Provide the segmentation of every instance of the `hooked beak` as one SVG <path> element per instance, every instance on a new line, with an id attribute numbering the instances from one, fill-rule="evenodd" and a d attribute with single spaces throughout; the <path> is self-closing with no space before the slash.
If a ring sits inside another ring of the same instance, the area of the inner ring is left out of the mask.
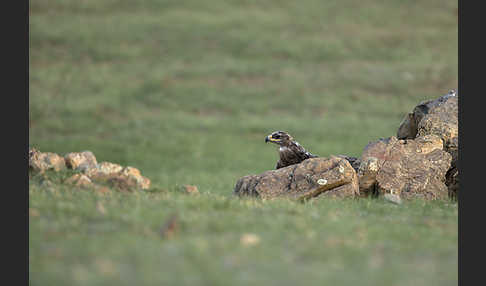
<path id="1" fill-rule="evenodd" d="M 265 143 L 269 142 L 273 142 L 276 143 L 280 142 L 280 139 L 276 139 L 271 136 L 273 135 L 268 135 L 265 139 Z"/>

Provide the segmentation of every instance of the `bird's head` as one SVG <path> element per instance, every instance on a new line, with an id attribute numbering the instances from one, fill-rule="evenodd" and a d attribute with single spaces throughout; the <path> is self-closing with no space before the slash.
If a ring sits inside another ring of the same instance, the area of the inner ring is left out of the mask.
<path id="1" fill-rule="evenodd" d="M 287 146 L 293 139 L 287 132 L 281 131 L 275 131 L 266 137 L 265 140 L 266 143 L 269 142 L 277 144 L 281 146 Z"/>

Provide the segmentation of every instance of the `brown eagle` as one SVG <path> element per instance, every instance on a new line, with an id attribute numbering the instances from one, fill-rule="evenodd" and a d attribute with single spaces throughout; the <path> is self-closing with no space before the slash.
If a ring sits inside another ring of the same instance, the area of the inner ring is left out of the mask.
<path id="1" fill-rule="evenodd" d="M 294 141 L 292 136 L 290 136 L 287 132 L 281 131 L 276 131 L 269 135 L 265 138 L 265 142 L 271 142 L 279 145 L 279 159 L 276 166 L 276 169 L 282 168 L 290 165 L 297 164 L 309 158 L 314 158 L 318 157 L 305 150 L 298 142 Z"/>

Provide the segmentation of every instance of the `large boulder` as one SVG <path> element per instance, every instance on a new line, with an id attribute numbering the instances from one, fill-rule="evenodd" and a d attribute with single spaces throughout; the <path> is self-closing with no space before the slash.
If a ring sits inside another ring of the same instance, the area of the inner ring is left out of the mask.
<path id="1" fill-rule="evenodd" d="M 415 107 L 412 112 L 407 114 L 401 122 L 397 132 L 397 139 L 413 139 L 417 137 L 417 135 L 435 134 L 442 138 L 445 142 L 457 136 L 458 116 L 458 92 L 452 89 L 449 93 L 436 99 L 422 102 Z"/>
<path id="2" fill-rule="evenodd" d="M 458 94 L 456 90 L 452 90 L 447 94 L 437 99 L 423 102 L 416 106 L 413 111 L 405 116 L 398 129 L 397 134 L 397 139 L 413 139 L 421 136 L 430 135 L 436 135 L 442 139 L 444 150 L 452 156 L 451 166 L 447 174 L 447 178 L 446 182 L 451 196 L 455 196 L 459 188 L 458 163 Z"/>
<path id="3" fill-rule="evenodd" d="M 254 196 L 266 199 L 280 197 L 302 200 L 318 197 L 352 197 L 359 196 L 359 188 L 357 176 L 355 171 L 349 162 L 344 158 L 333 156 L 329 158 L 310 158 L 300 163 L 275 170 L 270 170 L 258 175 L 251 175 L 240 178 L 237 182 L 234 189 L 234 194 L 240 196 Z"/>
<path id="4" fill-rule="evenodd" d="M 363 195 L 378 195 L 393 194 L 405 199 L 416 198 L 420 198 L 428 200 L 448 198 L 448 190 L 445 184 L 446 178 L 446 174 L 450 168 L 452 157 L 450 154 L 443 150 L 443 142 L 441 138 L 435 135 L 426 135 L 413 139 L 400 140 L 395 137 L 386 138 L 370 143 L 365 147 L 361 159 L 361 164 L 358 172 L 360 191 Z"/>

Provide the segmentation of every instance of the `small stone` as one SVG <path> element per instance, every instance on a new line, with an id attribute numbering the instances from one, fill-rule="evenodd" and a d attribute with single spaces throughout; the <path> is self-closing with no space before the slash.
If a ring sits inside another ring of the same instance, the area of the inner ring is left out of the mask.
<path id="1" fill-rule="evenodd" d="M 41 183 L 41 187 L 46 188 L 51 188 L 53 187 L 53 183 L 49 180 L 47 178 L 43 178 L 45 179 L 42 179 Z"/>
<path id="2" fill-rule="evenodd" d="M 402 201 L 399 195 L 395 194 L 387 193 L 384 195 L 385 200 L 398 205 L 402 204 Z"/>
<path id="3" fill-rule="evenodd" d="M 327 184 L 327 180 L 325 179 L 320 179 L 316 182 L 320 185 L 324 185 Z M 342 174 L 341 170 L 340 171 Z"/>
<path id="4" fill-rule="evenodd" d="M 92 152 L 90 151 L 84 151 L 82 152 L 73 152 L 66 154 L 64 158 L 66 163 L 66 166 L 71 169 L 88 173 L 92 169 L 96 169 L 97 167 L 97 162 L 96 158 Z"/>
<path id="5" fill-rule="evenodd" d="M 96 258 L 98 259 L 95 259 L 94 263 L 99 273 L 103 275 L 104 276 L 112 277 L 112 276 L 116 275 L 117 271 L 115 264 L 110 260 L 105 259 L 101 258 Z"/>
<path id="6" fill-rule="evenodd" d="M 133 192 L 139 189 L 140 189 L 140 187 L 137 183 L 135 179 L 131 177 L 124 176 L 118 173 L 114 174 L 111 174 L 106 176 L 106 182 L 112 187 L 113 187 L 118 190 L 123 191 L 129 192 Z"/>
<path id="7" fill-rule="evenodd" d="M 103 203 L 100 201 L 98 201 L 96 207 L 98 212 L 102 214 L 103 215 L 107 214 L 106 213 L 106 209 L 104 207 Z"/>
<path id="8" fill-rule="evenodd" d="M 68 184 L 74 185 L 78 187 L 91 187 L 93 184 L 89 177 L 85 176 L 87 175 L 80 174 L 76 174 L 65 180 L 65 183 Z"/>
<path id="9" fill-rule="evenodd" d="M 191 185 L 184 185 L 183 188 L 184 186 L 184 191 L 188 194 L 195 195 L 199 194 L 199 192 L 197 186 Z"/>
<path id="10" fill-rule="evenodd" d="M 258 235 L 250 233 L 245 233 L 247 234 L 243 234 L 240 238 L 240 242 L 244 247 L 252 246 L 256 245 L 260 243 L 260 238 Z"/>
<path id="11" fill-rule="evenodd" d="M 106 194 L 111 193 L 111 189 L 105 186 L 94 185 L 94 190 L 98 193 L 102 194 Z"/>
<path id="12" fill-rule="evenodd" d="M 29 216 L 34 217 L 38 217 L 39 215 L 39 211 L 37 209 L 33 208 L 29 208 Z"/>

